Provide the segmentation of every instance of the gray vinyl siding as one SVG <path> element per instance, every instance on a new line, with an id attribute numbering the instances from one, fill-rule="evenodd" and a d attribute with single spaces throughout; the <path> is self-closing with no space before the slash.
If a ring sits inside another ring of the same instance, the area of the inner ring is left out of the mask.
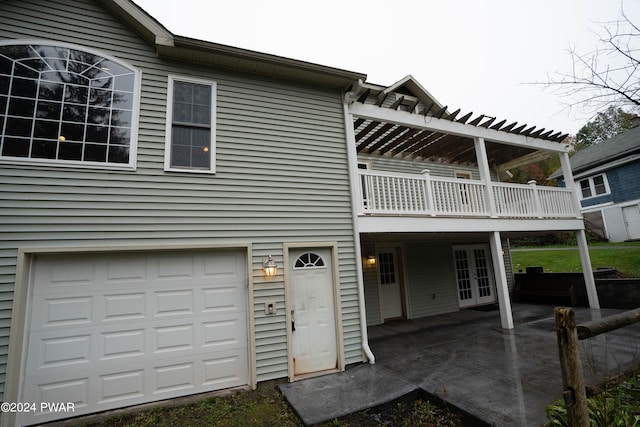
<path id="1" fill-rule="evenodd" d="M 418 318 L 451 312 L 459 310 L 455 286 L 455 278 L 451 245 L 447 243 L 432 242 L 434 243 L 409 243 L 405 244 L 406 272 L 410 298 L 409 302 L 411 317 Z"/>
<path id="2" fill-rule="evenodd" d="M 404 256 L 403 269 L 404 281 L 406 285 L 409 310 L 408 318 L 418 318 L 453 312 L 459 310 L 456 290 L 451 243 L 447 242 L 405 242 L 402 252 Z M 363 268 L 367 321 L 368 326 L 377 325 L 383 323 L 380 307 L 377 271 L 377 267 L 369 267 L 365 264 Z M 374 252 L 374 245 L 364 245 L 362 249 L 363 257 Z"/>
<path id="3" fill-rule="evenodd" d="M 0 39 L 40 39 L 71 43 L 115 57 L 142 71 L 137 163 L 135 172 L 46 166 L 0 164 L 0 372 L 5 372 L 17 253 L 19 247 L 53 247 L 137 245 L 246 245 L 251 244 L 255 328 L 256 366 L 258 381 L 287 377 L 287 349 L 284 305 L 283 244 L 289 242 L 338 242 L 338 248 L 345 358 L 347 364 L 362 361 L 353 235 L 343 113 L 339 91 L 168 61 L 157 57 L 153 48 L 94 1 L 0 1 Z M 197 77 L 217 81 L 216 175 L 164 172 L 165 124 L 168 74 Z M 262 257 L 272 254 L 280 269 L 273 281 L 264 278 L 261 269 Z M 264 316 L 265 300 L 276 300 L 281 310 L 274 316 Z"/>
<path id="4" fill-rule="evenodd" d="M 472 174 L 472 179 L 480 179 L 479 171 L 477 167 L 444 163 L 432 162 L 420 160 L 413 161 L 409 159 L 405 159 L 386 156 L 369 155 L 359 154 L 357 159 L 361 162 L 369 162 L 371 170 L 415 174 L 421 174 L 423 170 L 428 169 L 431 175 L 435 176 L 451 178 L 455 178 L 455 172 L 468 172 Z"/>

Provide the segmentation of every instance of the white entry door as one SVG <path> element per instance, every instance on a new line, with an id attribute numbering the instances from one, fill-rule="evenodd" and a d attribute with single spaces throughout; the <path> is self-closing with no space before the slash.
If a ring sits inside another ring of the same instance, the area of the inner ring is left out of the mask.
<path id="1" fill-rule="evenodd" d="M 402 295 L 401 282 L 398 267 L 398 263 L 397 248 L 382 248 L 378 250 L 378 261 L 380 286 L 381 306 L 383 320 L 402 317 L 403 313 Z"/>
<path id="2" fill-rule="evenodd" d="M 21 378 L 21 391 L 17 402 L 73 402 L 75 412 L 27 412 L 17 414 L 17 425 L 39 423 L 132 405 L 249 384 L 247 308 L 247 264 L 244 250 L 219 250 L 132 253 L 43 255 L 36 257 L 31 267 L 29 325 L 24 369 Z"/>
<path id="3" fill-rule="evenodd" d="M 453 250 L 455 266 L 455 271 L 459 302 L 460 307 L 468 307 L 492 303 L 496 302 L 494 287 L 494 282 L 489 255 L 489 248 L 485 245 L 466 245 L 464 246 L 454 246 Z"/>
<path id="4" fill-rule="evenodd" d="M 334 299 L 333 272 L 331 257 L 331 251 L 327 249 L 304 249 L 289 251 L 292 332 L 293 374 L 297 375 L 338 368 L 338 361 Z"/>
<path id="5" fill-rule="evenodd" d="M 636 239 L 640 239 L 640 210 L 638 205 L 632 205 L 634 206 L 623 207 L 623 214 L 627 231 L 628 237 L 631 240 Z"/>

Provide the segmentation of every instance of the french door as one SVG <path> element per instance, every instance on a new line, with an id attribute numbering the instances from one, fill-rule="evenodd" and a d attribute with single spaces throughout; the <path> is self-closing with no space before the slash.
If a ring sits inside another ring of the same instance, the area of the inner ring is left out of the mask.
<path id="1" fill-rule="evenodd" d="M 453 247 L 456 280 L 459 305 L 461 308 L 487 304 L 496 302 L 494 278 L 491 263 L 489 248 L 487 245 L 479 244 L 475 245 L 457 245 Z"/>

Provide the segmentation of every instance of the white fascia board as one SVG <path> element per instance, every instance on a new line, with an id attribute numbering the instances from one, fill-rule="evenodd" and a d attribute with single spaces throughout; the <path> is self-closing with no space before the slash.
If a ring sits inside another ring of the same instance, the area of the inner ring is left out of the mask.
<path id="1" fill-rule="evenodd" d="M 574 179 L 579 179 L 596 174 L 601 173 L 613 168 L 621 166 L 625 164 L 640 160 L 640 155 L 636 154 L 611 162 L 607 163 L 591 169 L 586 170 L 582 172 L 574 174 Z"/>
<path id="2" fill-rule="evenodd" d="M 551 151 L 561 153 L 568 152 L 569 148 L 564 144 L 516 134 L 512 134 L 482 127 L 441 119 L 435 117 L 384 108 L 374 105 L 356 102 L 349 106 L 349 112 L 355 116 L 360 118 L 393 123 L 400 125 L 431 130 L 471 138 L 483 138 L 488 141 L 526 148 Z"/>
<path id="3" fill-rule="evenodd" d="M 588 213 L 603 210 L 601 209 L 612 206 L 615 204 L 612 202 L 607 202 L 601 204 L 588 206 L 588 207 L 581 208 L 581 213 Z"/>
<path id="4" fill-rule="evenodd" d="M 463 219 L 452 217 L 437 217 L 433 218 L 413 217 L 367 216 L 358 216 L 359 233 L 379 233 L 383 232 L 394 233 L 401 233 L 422 232 L 427 233 L 450 232 L 520 232 L 543 231 L 572 231 L 584 229 L 584 222 L 582 218 L 555 219 L 517 219 L 491 218 Z"/>
<path id="5" fill-rule="evenodd" d="M 110 3 L 116 6 L 150 33 L 154 36 L 156 45 L 168 46 L 170 47 L 174 46 L 174 35 L 165 28 L 138 6 L 133 4 L 130 0 L 103 0 L 103 3 L 108 4 Z M 117 11 L 114 7 L 110 9 Z"/>

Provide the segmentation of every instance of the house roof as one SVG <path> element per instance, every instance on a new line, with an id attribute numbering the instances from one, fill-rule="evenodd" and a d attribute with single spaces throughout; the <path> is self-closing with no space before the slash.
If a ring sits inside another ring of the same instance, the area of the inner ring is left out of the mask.
<path id="1" fill-rule="evenodd" d="M 610 164 L 618 164 L 620 159 L 636 154 L 640 154 L 640 126 L 637 126 L 599 143 L 588 147 L 576 152 L 570 159 L 572 171 L 575 176 L 592 169 Z M 550 178 L 557 178 L 563 176 L 561 168 L 550 176 Z"/>
<path id="2" fill-rule="evenodd" d="M 213 65 L 235 70 L 274 77 L 285 78 L 298 81 L 343 89 L 348 87 L 358 80 L 366 80 L 366 74 L 321 65 L 205 41 L 175 35 L 166 28 L 131 0 L 99 0 L 103 5 L 140 34 L 145 40 L 154 46 L 160 56 L 178 60 Z"/>

